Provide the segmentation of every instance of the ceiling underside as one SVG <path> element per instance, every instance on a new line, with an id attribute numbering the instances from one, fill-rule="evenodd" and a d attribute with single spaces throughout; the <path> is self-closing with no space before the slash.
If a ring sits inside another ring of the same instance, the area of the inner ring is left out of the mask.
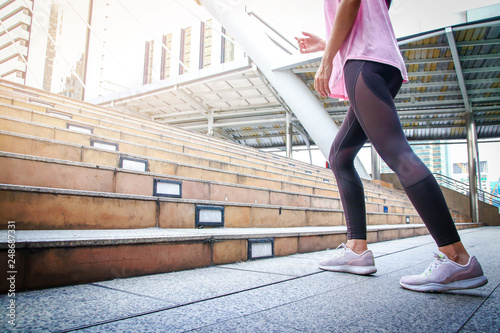
<path id="1" fill-rule="evenodd" d="M 496 138 L 500 137 L 500 20 L 491 20 L 471 25 L 456 26 L 451 30 L 441 30 L 399 41 L 402 54 L 407 65 L 409 81 L 403 85 L 395 101 L 405 134 L 410 141 L 466 139 L 466 112 L 471 111 L 475 121 L 478 139 Z M 284 148 L 286 144 L 286 114 L 290 109 L 251 61 L 247 58 L 247 63 L 228 73 L 201 80 L 195 80 L 187 84 L 179 84 L 149 93 L 115 101 L 114 108 L 138 113 L 160 122 L 199 132 L 206 133 L 213 123 L 213 135 L 256 148 Z M 319 63 L 319 58 L 291 68 L 318 98 L 337 124 L 341 125 L 349 105 L 346 101 L 322 98 L 313 90 L 313 78 Z M 314 144 L 293 114 L 291 118 L 293 131 L 292 146 Z"/>
<path id="2" fill-rule="evenodd" d="M 478 138 L 495 138 L 500 136 L 500 30 L 499 21 L 479 27 L 463 27 L 452 29 L 462 76 L 457 70 L 446 31 L 434 32 L 434 36 L 411 42 L 412 38 L 406 43 L 400 40 L 400 48 L 408 70 L 409 81 L 403 85 L 395 101 L 403 128 L 408 140 L 445 140 L 466 138 L 466 118 L 467 104 L 463 94 L 465 93 L 474 116 Z M 325 108 L 337 123 L 341 124 L 348 108 L 349 103 L 332 99 L 322 99 Z M 317 62 L 294 70 L 311 89 L 313 86 L 314 73 L 320 63 Z M 466 92 L 462 92 L 459 84 L 462 79 Z"/>

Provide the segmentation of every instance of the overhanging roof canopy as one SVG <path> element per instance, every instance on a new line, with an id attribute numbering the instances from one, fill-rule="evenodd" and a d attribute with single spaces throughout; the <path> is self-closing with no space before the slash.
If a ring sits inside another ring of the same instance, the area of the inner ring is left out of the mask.
<path id="1" fill-rule="evenodd" d="M 404 38 L 399 41 L 401 51 L 407 65 L 410 81 L 404 84 L 396 99 L 396 106 L 407 138 L 411 141 L 466 139 L 466 110 L 470 109 L 474 116 L 478 139 L 495 138 L 500 137 L 500 18 L 436 30 L 421 35 Z M 201 78 L 187 76 L 172 83 L 167 82 L 105 98 L 97 102 L 104 105 L 111 105 L 117 109 L 135 112 L 159 122 L 205 133 L 212 126 L 214 135 L 257 148 L 286 147 L 286 113 L 291 111 L 251 60 L 247 58 L 232 66 L 231 70 Z M 297 56 L 292 56 L 286 65 L 277 66 L 275 70 L 293 70 L 316 95 L 337 124 L 341 125 L 348 107 L 348 102 L 334 99 L 323 99 L 313 91 L 313 79 L 321 58 L 302 57 L 299 62 Z M 293 131 L 293 145 L 304 145 L 313 144 L 296 118 L 292 117 Z M 296 53 L 287 42 L 282 42 L 284 48 Z M 282 36 L 270 38 L 284 41 Z"/>
<path id="2" fill-rule="evenodd" d="M 409 140 L 437 140 L 466 139 L 466 128 L 465 111 L 470 107 L 476 122 L 478 138 L 497 138 L 500 134 L 500 21 L 496 20 L 434 31 L 423 35 L 409 37 L 399 41 L 401 51 L 407 66 L 409 81 L 403 85 L 395 100 L 397 109 L 406 135 Z M 348 108 L 348 102 L 331 99 L 322 99 L 325 107 L 337 123 L 341 124 Z M 314 74 L 319 65 L 318 61 L 295 68 L 294 71 L 313 89 Z M 464 85 L 465 91 L 460 88 L 461 81 Z M 456 71 L 459 64 L 462 72 Z M 453 38 L 455 43 L 449 41 L 449 37 Z"/>

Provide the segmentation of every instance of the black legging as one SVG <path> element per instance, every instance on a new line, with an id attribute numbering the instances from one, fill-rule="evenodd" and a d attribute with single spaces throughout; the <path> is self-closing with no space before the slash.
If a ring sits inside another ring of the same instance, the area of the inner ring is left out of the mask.
<path id="1" fill-rule="evenodd" d="M 422 161 L 416 156 L 407 141 L 403 131 L 395 108 L 394 99 L 402 84 L 401 72 L 395 67 L 376 62 L 356 60 L 349 60 L 344 67 L 344 74 L 347 91 L 351 104 L 344 121 L 331 147 L 329 161 L 336 178 L 345 214 L 348 231 L 348 239 L 366 239 L 366 215 L 363 185 L 354 167 L 354 159 L 368 138 L 380 156 L 397 175 L 410 200 L 421 217 L 439 247 L 451 244 L 460 240 L 459 236 L 440 188 L 432 174 Z"/>

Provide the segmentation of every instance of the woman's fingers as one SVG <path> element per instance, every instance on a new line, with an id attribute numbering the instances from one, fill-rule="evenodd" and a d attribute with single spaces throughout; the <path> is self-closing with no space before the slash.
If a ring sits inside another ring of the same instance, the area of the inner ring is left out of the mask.
<path id="1" fill-rule="evenodd" d="M 306 43 L 304 38 L 300 38 L 296 37 L 295 38 L 297 41 L 299 47 L 299 51 L 302 53 L 305 53 L 306 51 Z"/>
<path id="2" fill-rule="evenodd" d="M 325 81 L 319 78 L 315 78 L 315 85 L 314 83 L 315 89 L 322 98 L 327 97 L 327 92 L 325 88 Z"/>
<path id="3" fill-rule="evenodd" d="M 330 74 L 328 70 L 325 71 L 325 67 L 324 69 L 323 66 L 320 66 L 315 76 L 314 85 L 315 90 L 324 98 L 328 97 L 330 93 L 329 84 L 329 80 Z"/>

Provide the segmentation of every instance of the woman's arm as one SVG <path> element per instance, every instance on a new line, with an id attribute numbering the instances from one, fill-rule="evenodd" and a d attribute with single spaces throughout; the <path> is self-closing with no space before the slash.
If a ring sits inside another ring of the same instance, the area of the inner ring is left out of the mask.
<path id="1" fill-rule="evenodd" d="M 329 81 L 332 71 L 333 60 L 351 29 L 358 13 L 361 2 L 361 0 L 342 0 L 337 10 L 335 17 L 331 34 L 327 42 L 321 63 L 316 73 L 314 86 L 316 91 L 323 97 L 327 97 L 330 93 L 329 85 Z"/>

